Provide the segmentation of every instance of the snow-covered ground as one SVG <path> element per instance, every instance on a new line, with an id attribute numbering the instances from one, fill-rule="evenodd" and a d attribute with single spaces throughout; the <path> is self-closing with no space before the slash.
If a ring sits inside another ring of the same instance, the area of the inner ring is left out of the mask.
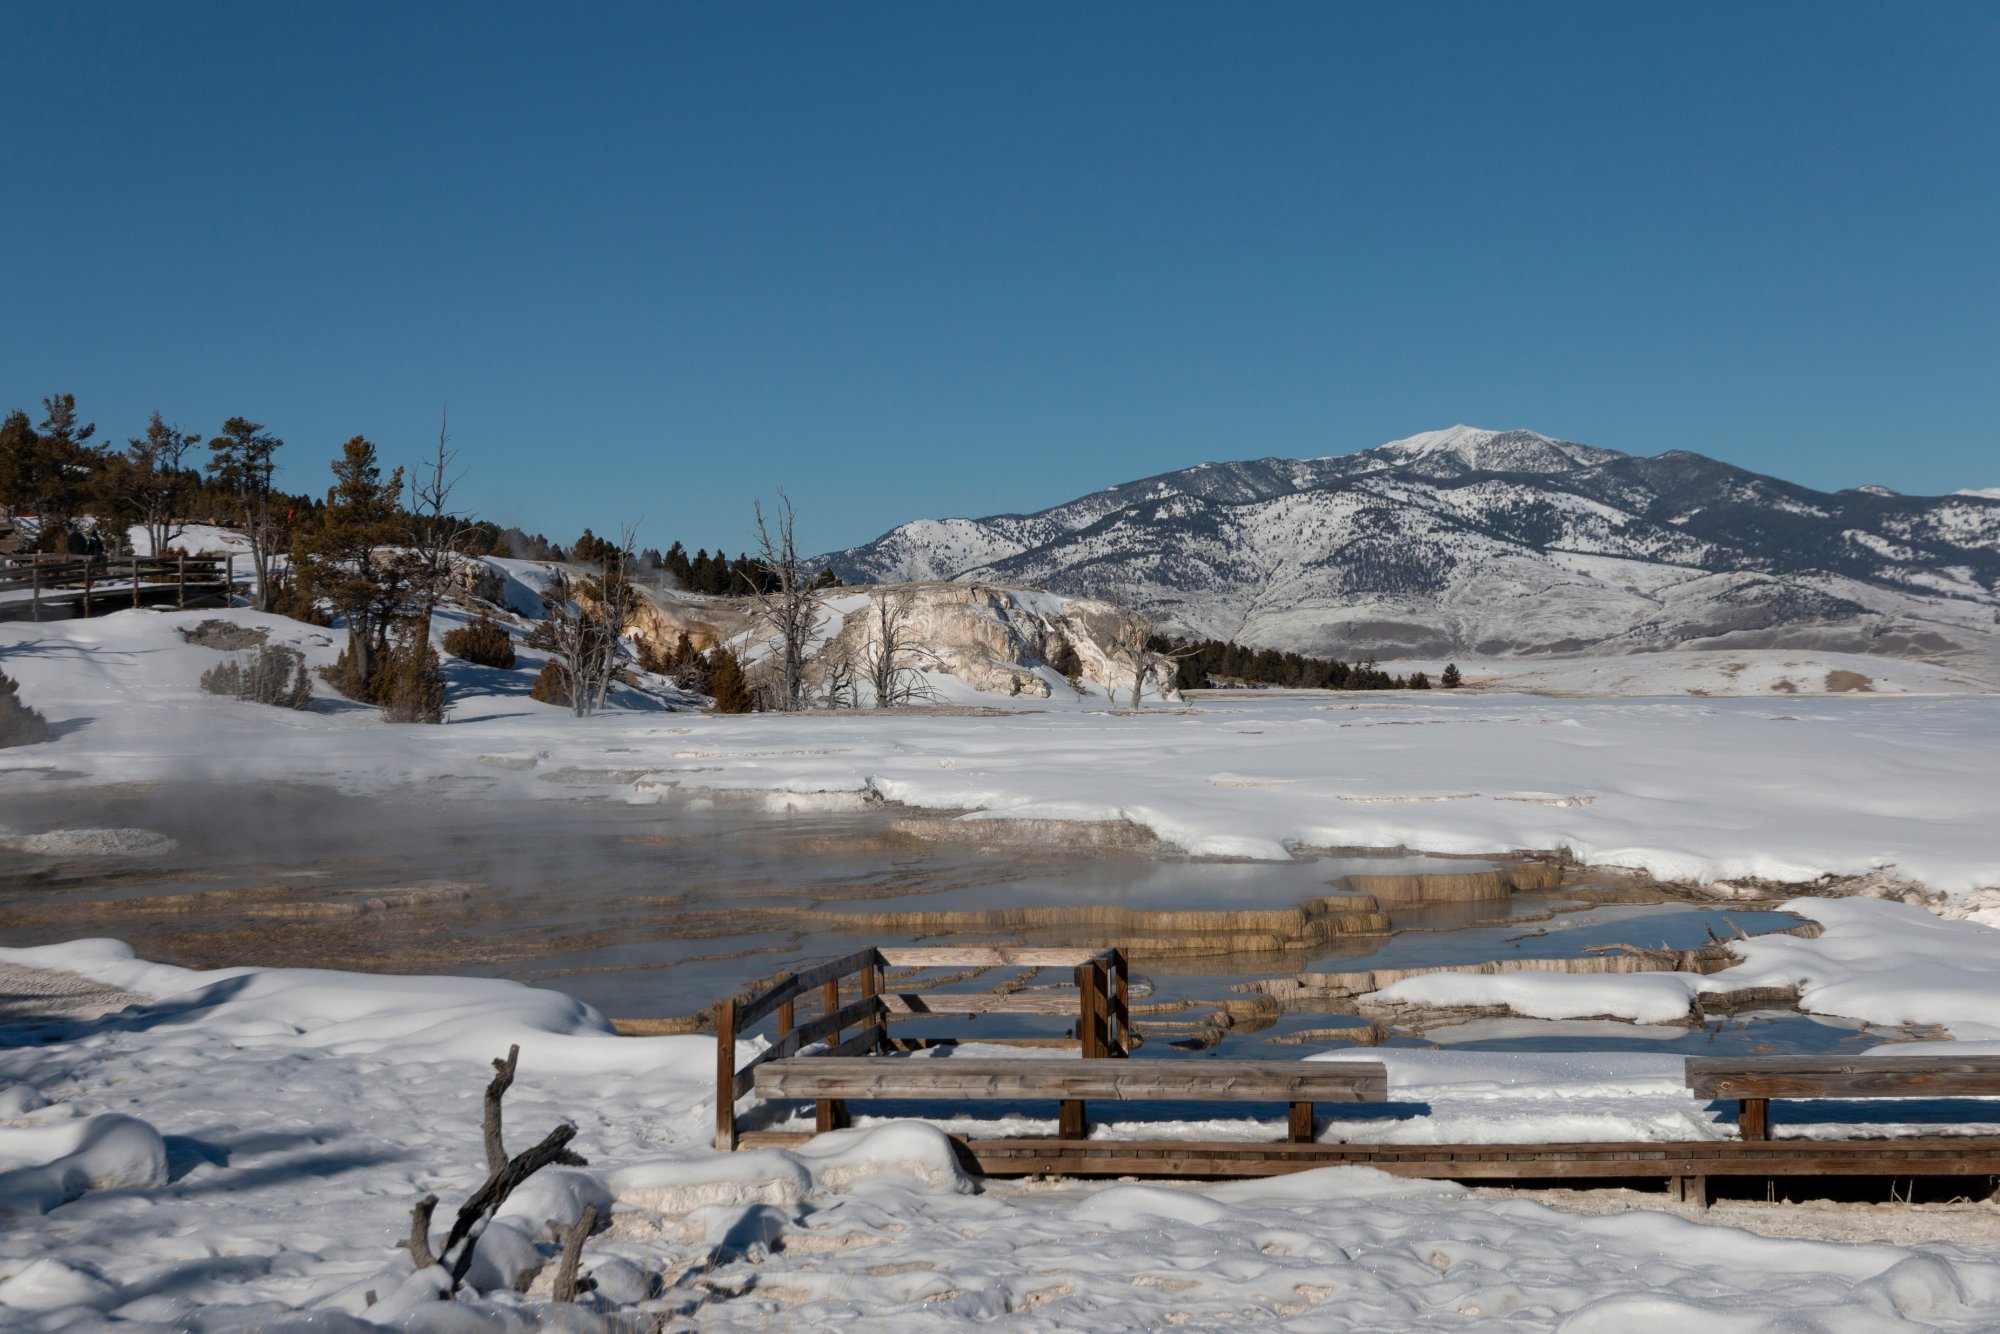
<path id="1" fill-rule="evenodd" d="M 870 1121 L 796 1151 L 711 1152 L 713 1048 L 706 1038 L 617 1038 L 597 1012 L 561 995 L 494 981 L 239 968 L 200 973 L 141 961 L 113 942 L 0 951 L 0 989 L 21 999 L 0 1016 L 0 1323 L 10 1327 L 276 1328 L 309 1311 L 313 1327 L 531 1325 L 547 1315 L 547 1283 L 513 1292 L 555 1249 L 543 1222 L 609 1208 L 613 1224 L 585 1252 L 600 1285 L 590 1308 L 729 1329 L 831 1324 L 920 1330 L 1004 1318 L 1048 1328 L 1291 1321 L 1303 1329 L 1402 1330 L 1493 1321 L 1536 1331 L 1990 1329 L 2000 1322 L 2000 1249 L 1968 1245 L 1841 1245 L 1753 1236 L 1645 1210 L 1587 1218 L 1522 1200 L 1338 1169 L 1234 1186 L 988 1185 L 966 1182 L 935 1126 Z M 1498 693 L 1210 698 L 1193 709 L 1122 716 L 1082 706 L 1000 715 L 708 717 L 632 691 L 617 711 L 584 721 L 525 697 L 536 659 L 508 673 L 453 663 L 450 726 L 396 727 L 329 697 L 304 714 L 210 697 L 196 683 L 222 654 L 182 641 L 180 630 L 219 613 L 123 612 L 88 621 L 0 625 L 0 662 L 57 734 L 49 744 L 0 752 L 0 807 L 8 784 L 229 781 L 638 801 L 744 799 L 818 809 L 888 799 L 986 817 L 1129 821 L 1190 852 L 1272 858 L 1295 846 L 1393 846 L 1468 852 L 1554 847 L 1671 877 L 1800 880 L 1878 870 L 1961 895 L 2000 883 L 2000 800 L 1990 780 L 2000 700 L 1986 695 L 1573 699 Z M 1797 984 L 1808 1011 L 1876 1023 L 1937 1025 L 1964 1043 L 2000 1043 L 2000 933 L 1894 902 L 1799 900 L 1826 934 L 1750 941 L 1739 967 L 1714 975 L 1420 977 L 1401 999 L 1508 1005 L 1523 1015 L 1667 1018 L 1698 989 Z M 1405 1116 L 1328 1119 L 1323 1137 L 1413 1142 L 1726 1137 L 1732 1127 L 1685 1091 L 1674 1054 L 1346 1050 L 1319 1059 L 1383 1059 Z M 489 1059 L 519 1043 L 523 1068 L 507 1107 L 513 1149 L 567 1116 L 589 1165 L 539 1176 L 486 1234 L 472 1302 L 441 1306 L 393 1245 L 417 1196 L 442 1196 L 437 1232 L 483 1175 L 477 1118 Z M 8 853 L 144 852 L 144 839 L 27 829 Z M 237 610 L 219 615 L 330 662 L 336 634 Z M 1276 1125 L 1206 1121 L 1180 1132 L 1276 1137 Z M 1779 1133 L 1849 1133 L 1825 1108 Z M 1161 1134 L 1158 1124 L 1111 1121 L 1096 1135 Z"/>
<path id="2" fill-rule="evenodd" d="M 1595 697 L 1677 696 L 1804 696 L 1851 693 L 1904 694 L 2000 693 L 1992 665 L 1970 657 L 1962 663 L 1942 665 L 1917 659 L 1809 650 L 1750 649 L 1734 651 L 1683 651 L 1546 659 L 1465 659 L 1456 661 L 1470 688 Z M 1444 660 L 1392 660 L 1379 664 L 1394 675 L 1426 670 L 1434 684 L 1446 664 Z"/>
<path id="3" fill-rule="evenodd" d="M 1011 1317 L 1031 1328 L 1290 1323 L 1301 1329 L 1390 1331 L 1480 1326 L 1563 1331 L 1988 1329 L 2000 1321 L 2000 1255 L 1990 1209 L 1971 1216 L 1955 1244 L 1841 1244 L 1754 1236 L 1645 1208 L 1588 1218 L 1521 1199 L 1342 1168 L 1232 1185 L 970 1183 L 935 1128 L 912 1122 L 864 1124 L 791 1151 L 711 1152 L 713 1046 L 703 1037 L 617 1038 L 597 1013 L 558 994 L 492 981 L 237 968 L 201 973 L 140 961 L 111 941 L 0 952 L 0 978 L 67 970 L 135 998 L 131 1007 L 0 1027 L 0 1323 L 9 1328 L 287 1329 L 304 1312 L 314 1328 L 526 1328 L 548 1316 L 549 1220 L 573 1221 L 589 1203 L 612 1219 L 584 1252 L 600 1287 L 584 1307 L 635 1329 L 662 1315 L 710 1328 L 809 1327 L 840 1321 L 915 1331 Z M 1395 1052 L 1356 1054 L 1388 1059 L 1393 1100 L 1423 1105 L 1418 1117 L 1378 1122 L 1396 1139 L 1703 1138 L 1730 1133 L 1680 1086 L 1677 1058 Z M 1897 976 L 1942 956 L 1919 1009 L 1977 1032 L 1993 1022 L 1992 928 L 1937 920 L 1905 904 L 1801 903 L 1828 928 L 1820 940 L 1753 941 L 1739 973 L 1813 978 L 1818 997 L 1858 1009 L 1901 1004 Z M 505 1124 L 514 1151 L 569 1118 L 587 1167 L 550 1169 L 516 1195 L 482 1239 L 470 1300 L 442 1306 L 394 1246 L 419 1195 L 442 1197 L 436 1233 L 483 1176 L 478 1124 L 488 1057 L 522 1047 Z"/>
<path id="4" fill-rule="evenodd" d="M 1468 691 L 1419 694 L 1209 697 L 1196 708 L 1118 715 L 1077 704 L 992 718 L 935 713 L 720 717 L 667 710 L 670 701 L 623 691 L 625 708 L 582 721 L 526 697 L 539 658 L 526 651 L 512 673 L 449 662 L 453 691 L 447 727 L 387 727 L 373 711 L 328 698 L 315 713 L 289 712 L 203 695 L 197 679 L 222 654 L 181 641 L 180 630 L 219 613 L 139 611 L 82 621 L 0 624 L 0 662 L 57 733 L 49 744 L 0 752 L 0 782 L 296 781 L 378 792 L 416 783 L 475 794 L 706 800 L 723 793 L 753 794 L 777 808 L 856 806 L 883 799 L 986 818 L 1129 822 L 1192 854 L 1283 859 L 1292 847 L 1402 847 L 1444 853 L 1569 848 L 1579 859 L 1691 882 L 1751 878 L 1790 883 L 1879 872 L 1953 895 L 2000 885 L 2000 788 L 1992 782 L 1992 757 L 2000 751 L 2000 696 L 1569 699 Z M 337 655 L 337 633 L 250 611 L 221 614 L 302 648 L 315 666 Z"/>

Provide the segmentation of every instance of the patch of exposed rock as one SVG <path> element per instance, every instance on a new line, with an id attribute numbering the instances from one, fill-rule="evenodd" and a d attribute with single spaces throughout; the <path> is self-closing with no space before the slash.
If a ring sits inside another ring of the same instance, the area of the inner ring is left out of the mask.
<path id="1" fill-rule="evenodd" d="M 221 651 L 232 652 L 262 646 L 267 642 L 268 632 L 264 628 L 244 625 L 223 619 L 209 618 L 181 631 L 182 638 L 189 644 Z"/>

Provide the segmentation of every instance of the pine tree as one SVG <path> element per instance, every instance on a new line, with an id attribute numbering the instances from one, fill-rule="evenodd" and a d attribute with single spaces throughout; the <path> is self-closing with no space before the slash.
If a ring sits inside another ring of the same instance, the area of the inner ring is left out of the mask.
<path id="1" fill-rule="evenodd" d="M 209 442 L 211 456 L 207 471 L 237 501 L 241 518 L 249 537 L 256 588 L 255 602 L 259 611 L 270 609 L 271 558 L 275 550 L 273 513 L 275 454 L 284 441 L 266 433 L 263 426 L 241 417 L 231 417 Z"/>
<path id="2" fill-rule="evenodd" d="M 727 648 L 718 646 L 708 656 L 710 694 L 713 700 L 712 712 L 727 714 L 745 714 L 754 711 L 756 704 L 755 697 L 749 688 L 736 656 Z"/>
<path id="3" fill-rule="evenodd" d="M 94 424 L 79 424 L 74 395 L 58 394 L 44 398 L 46 417 L 38 430 L 30 427 L 25 413 L 13 412 L 0 427 L 0 499 L 19 513 L 35 515 L 39 522 L 38 546 L 45 551 L 62 550 L 73 521 L 84 510 L 95 476 L 104 465 L 105 453 L 87 443 L 95 432 Z"/>
<path id="4" fill-rule="evenodd" d="M 41 714 L 20 700 L 16 682 L 0 671 L 0 748 L 35 744 L 48 740 L 48 723 Z"/>
<path id="5" fill-rule="evenodd" d="M 384 482 L 375 444 L 358 435 L 344 444 L 341 456 L 331 466 L 336 481 L 317 524 L 298 538 L 292 558 L 296 576 L 309 596 L 326 599 L 344 619 L 349 642 L 334 670 L 334 685 L 352 698 L 377 701 L 376 676 L 389 650 L 389 631 L 406 609 L 412 572 L 401 552 L 387 550 L 394 539 L 403 474 L 399 467 Z"/>
<path id="6" fill-rule="evenodd" d="M 1447 689 L 1455 689 L 1461 687 L 1462 679 L 1460 672 L 1455 663 L 1448 663 L 1440 678 L 1441 687 Z"/>

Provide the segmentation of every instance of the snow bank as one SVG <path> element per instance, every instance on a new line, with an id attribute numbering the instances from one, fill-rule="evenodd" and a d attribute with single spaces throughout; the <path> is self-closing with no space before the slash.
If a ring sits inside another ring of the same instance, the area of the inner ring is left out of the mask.
<path id="1" fill-rule="evenodd" d="M 51 1044 L 0 1049 L 0 1198 L 41 1224 L 0 1228 L 0 1308 L 51 1327 L 118 1321 L 191 1330 L 389 1324 L 412 1329 L 536 1329 L 549 1317 L 550 1220 L 568 1224 L 594 1205 L 610 1222 L 584 1250 L 600 1288 L 573 1313 L 582 1328 L 612 1313 L 727 1330 L 844 1324 L 900 1330 L 1004 1319 L 1036 1327 L 1267 1324 L 1392 1333 L 1501 1318 L 1522 1329 L 1624 1329 L 1689 1319 L 1756 1331 L 1991 1327 L 2000 1316 L 2000 1266 L 1979 1251 L 1771 1240 L 1645 1212 L 1584 1219 L 1522 1201 L 1344 1167 L 1227 1185 L 968 1183 L 937 1127 L 896 1121 L 824 1135 L 793 1149 L 711 1153 L 713 1049 L 707 1038 L 615 1038 L 589 1008 L 547 991 L 475 979 L 373 977 L 312 970 L 187 970 L 142 961 L 113 941 L 0 951 L 8 965 L 70 968 L 147 999 Z M 1383 1060 L 1404 1117 L 1332 1122 L 1323 1136 L 1506 1140 L 1723 1135 L 1681 1085 L 1678 1058 L 1645 1053 L 1535 1055 L 1382 1049 L 1320 1058 Z M 565 1117 L 589 1166 L 547 1170 L 523 1186 L 486 1231 L 462 1301 L 438 1304 L 436 1273 L 416 1274 L 391 1246 L 418 1195 L 440 1196 L 438 1230 L 485 1175 L 478 1123 L 486 1060 L 517 1040 L 525 1046 L 505 1122 L 516 1150 Z M 1867 934 L 1964 964 L 1967 999 L 1984 928 L 1957 923 L 1927 935 L 1918 909 L 1834 904 L 1822 953 L 1745 963 L 1821 970 L 1839 984 L 1842 954 Z"/>
<path id="2" fill-rule="evenodd" d="M 0 1127 L 0 1215 L 9 1212 L 45 1213 L 92 1190 L 163 1185 L 167 1178 L 166 1150 L 162 1135 L 149 1123 L 127 1115 L 99 1114 L 78 1120 L 39 1126 Z"/>
<path id="3" fill-rule="evenodd" d="M 1600 976 L 1526 971 L 1518 973 L 1484 976 L 1462 973 L 1442 973 L 1406 978 L 1364 998 L 1375 1002 L 1436 1006 L 1504 1006 L 1520 1017 L 1561 1020 L 1607 1016 L 1648 1024 L 1673 1023 L 1686 1018 L 1699 991 L 1713 988 L 1700 974 L 1654 973 Z"/>
<path id="4" fill-rule="evenodd" d="M 1446 973 L 1408 978 L 1372 994 L 1372 1000 L 1441 1006 L 1504 1007 L 1521 1016 L 1554 1020 L 1607 1015 L 1645 1025 L 1683 1021 L 1698 994 L 1756 987 L 1797 987 L 1802 1011 L 1883 1026 L 1937 1026 L 1959 1040 L 1950 1049 L 1960 1052 L 1984 1050 L 1968 1043 L 1990 1043 L 2000 1050 L 2000 929 L 1976 921 L 1944 919 L 1922 907 L 1895 901 L 1859 897 L 1840 899 L 1795 899 L 1783 909 L 1821 924 L 1818 938 L 1778 934 L 1758 936 L 1730 945 L 1741 962 L 1715 974 L 1645 973 L 1598 976 L 1527 972 L 1493 975 Z M 1920 1049 L 1902 1044 L 1870 1050 L 1908 1054 Z"/>

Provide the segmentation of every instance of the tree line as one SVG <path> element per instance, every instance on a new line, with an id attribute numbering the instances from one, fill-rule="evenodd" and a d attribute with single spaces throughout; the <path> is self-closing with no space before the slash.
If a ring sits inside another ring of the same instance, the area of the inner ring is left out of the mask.
<path id="1" fill-rule="evenodd" d="M 1429 689 L 1434 685 L 1428 673 L 1420 670 L 1404 676 L 1383 671 L 1371 657 L 1352 663 L 1271 649 L 1254 649 L 1236 642 L 1211 639 L 1176 641 L 1155 635 L 1152 646 L 1156 652 L 1177 660 L 1177 689 L 1201 689 L 1235 683 L 1293 688 L 1346 690 Z M 1436 684 L 1448 689 L 1458 687 L 1463 679 L 1455 663 L 1447 665 Z"/>

